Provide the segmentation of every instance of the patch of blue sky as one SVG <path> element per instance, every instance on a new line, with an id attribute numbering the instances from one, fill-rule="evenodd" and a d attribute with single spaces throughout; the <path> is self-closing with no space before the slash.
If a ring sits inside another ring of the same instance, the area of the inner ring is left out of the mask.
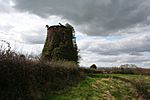
<path id="1" fill-rule="evenodd" d="M 77 41 L 84 39 L 88 37 L 86 34 L 83 34 L 79 32 L 76 32 L 75 36 Z"/>

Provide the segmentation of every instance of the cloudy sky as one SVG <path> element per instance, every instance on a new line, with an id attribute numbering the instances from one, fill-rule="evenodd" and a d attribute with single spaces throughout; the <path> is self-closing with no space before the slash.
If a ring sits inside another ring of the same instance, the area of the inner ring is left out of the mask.
<path id="1" fill-rule="evenodd" d="M 18 52 L 38 55 L 41 53 L 46 36 L 46 31 L 45 24 L 54 25 L 60 22 L 63 24 L 68 23 L 72 24 L 76 30 L 76 34 L 78 46 L 80 50 L 80 54 L 81 58 L 80 63 L 81 66 L 89 66 L 94 63 L 101 67 L 117 66 L 128 63 L 131 64 L 135 64 L 141 67 L 150 67 L 150 5 L 150 0 L 0 0 L 0 40 L 5 40 L 11 43 L 12 49 Z"/>

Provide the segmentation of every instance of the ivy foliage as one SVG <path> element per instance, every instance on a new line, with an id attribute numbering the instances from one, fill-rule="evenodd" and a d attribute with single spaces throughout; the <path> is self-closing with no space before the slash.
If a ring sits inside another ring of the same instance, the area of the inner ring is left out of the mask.
<path id="1" fill-rule="evenodd" d="M 62 30 L 59 30 L 55 32 L 54 33 L 52 37 L 52 39 L 49 43 L 48 38 L 47 36 L 44 47 L 42 53 L 42 59 L 51 60 L 49 61 L 54 60 L 62 60 L 73 61 L 77 63 L 78 63 L 78 50 L 75 38 L 75 31 L 73 27 L 69 24 L 68 23 L 64 26 L 62 26 Z"/>

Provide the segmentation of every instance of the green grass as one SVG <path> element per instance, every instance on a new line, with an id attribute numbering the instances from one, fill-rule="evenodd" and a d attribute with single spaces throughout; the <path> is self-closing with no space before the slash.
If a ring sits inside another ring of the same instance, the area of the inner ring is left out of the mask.
<path id="1" fill-rule="evenodd" d="M 143 89 L 144 86 L 138 86 L 142 84 L 138 84 L 137 83 L 137 87 L 132 84 L 132 83 L 122 80 L 122 79 L 126 79 L 130 81 L 134 81 L 135 82 L 141 80 L 145 82 L 146 83 L 150 84 L 150 76 L 131 75 L 113 74 L 92 74 L 94 75 L 90 75 L 84 80 L 76 86 L 70 88 L 65 90 L 65 91 L 58 92 L 57 94 L 47 96 L 42 99 L 43 100 L 136 100 L 140 98 L 141 98 L 137 93 L 137 89 Z M 150 87 L 149 86 L 145 86 L 148 87 L 145 89 L 149 91 Z M 146 90 L 142 90 L 140 91 L 145 91 Z M 146 92 L 142 92 L 144 93 Z"/>

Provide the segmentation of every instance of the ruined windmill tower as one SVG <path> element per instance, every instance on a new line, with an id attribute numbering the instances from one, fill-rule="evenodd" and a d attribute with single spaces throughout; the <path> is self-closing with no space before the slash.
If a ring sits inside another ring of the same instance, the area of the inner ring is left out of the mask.
<path id="1" fill-rule="evenodd" d="M 51 61 L 52 60 L 62 60 L 73 61 L 77 63 L 78 61 L 78 53 L 75 37 L 74 33 L 74 29 L 71 25 L 67 24 L 65 26 L 59 23 L 59 25 L 50 26 L 46 25 L 47 29 L 47 35 L 44 47 L 42 53 L 42 59 Z"/>

